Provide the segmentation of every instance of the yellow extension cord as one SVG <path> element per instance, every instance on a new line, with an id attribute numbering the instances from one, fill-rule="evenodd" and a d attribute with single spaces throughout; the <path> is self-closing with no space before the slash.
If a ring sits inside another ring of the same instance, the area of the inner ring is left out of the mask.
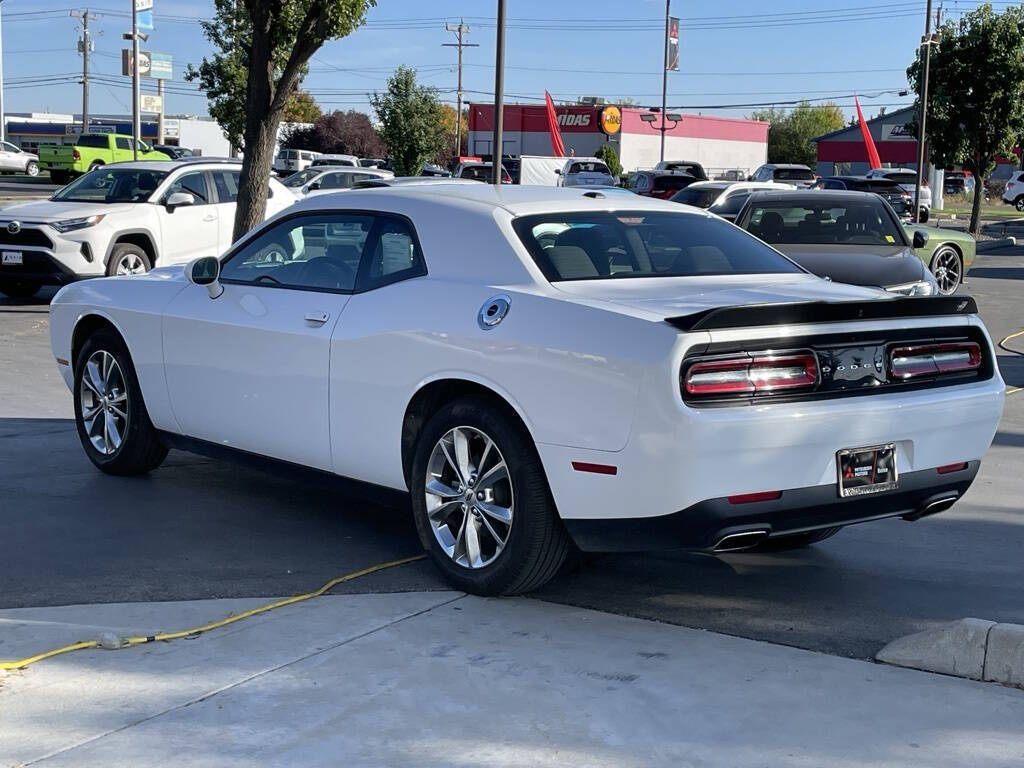
<path id="1" fill-rule="evenodd" d="M 316 590 L 276 601 L 223 619 L 185 630 L 144 636 L 132 636 L 120 639 L 120 645 L 114 649 L 125 648 L 160 641 L 167 641 L 194 636 L 279 608 L 311 599 L 322 595 L 338 585 L 382 570 L 399 566 L 423 559 L 425 555 L 414 556 L 381 563 L 332 579 Z M 0 662 L 0 670 L 13 670 L 22 669 L 45 659 L 79 650 L 105 648 L 100 640 L 89 640 L 74 643 L 19 660 Z"/>
<path id="2" fill-rule="evenodd" d="M 1010 341 L 1010 340 L 1024 335 L 1024 330 L 1020 330 L 1004 337 L 998 344 L 1000 348 L 1013 354 L 1024 355 L 1023 353 L 1005 346 L 1006 342 Z M 1006 391 L 1007 396 L 1019 392 L 1024 391 L 1024 387 L 1008 387 Z"/>

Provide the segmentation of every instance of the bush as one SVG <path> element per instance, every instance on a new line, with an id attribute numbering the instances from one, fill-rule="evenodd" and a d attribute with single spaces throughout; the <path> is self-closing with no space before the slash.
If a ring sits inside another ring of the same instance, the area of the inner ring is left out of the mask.
<path id="1" fill-rule="evenodd" d="M 617 153 L 611 144 L 605 144 L 595 153 L 595 157 L 603 161 L 608 167 L 612 176 L 617 178 L 622 175 L 622 167 Z"/>

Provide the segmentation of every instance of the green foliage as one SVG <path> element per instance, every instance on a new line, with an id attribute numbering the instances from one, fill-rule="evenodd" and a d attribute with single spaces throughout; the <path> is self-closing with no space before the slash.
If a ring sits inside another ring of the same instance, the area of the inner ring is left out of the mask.
<path id="1" fill-rule="evenodd" d="M 424 166 L 443 148 L 445 139 L 444 114 L 436 89 L 416 84 L 416 71 L 401 65 L 389 80 L 384 93 L 374 92 L 370 101 L 380 124 L 379 135 L 387 146 L 393 170 L 397 176 L 414 176 L 419 174 Z"/>
<path id="2" fill-rule="evenodd" d="M 770 123 L 768 139 L 768 163 L 798 163 L 814 167 L 816 163 L 816 147 L 810 140 L 816 137 L 843 128 L 846 124 L 841 109 L 835 104 L 830 102 L 822 105 L 812 105 L 807 102 L 803 102 L 787 113 L 784 109 L 771 108 L 754 112 L 751 116 L 752 119 Z"/>
<path id="3" fill-rule="evenodd" d="M 285 122 L 298 123 L 313 123 L 322 116 L 322 111 L 310 93 L 300 89 L 296 89 L 286 103 L 281 117 Z"/>
<path id="4" fill-rule="evenodd" d="M 596 157 L 604 162 L 608 167 L 613 177 L 618 178 L 622 175 L 622 167 L 617 153 L 611 144 L 605 144 L 599 148 L 595 154 Z"/>
<path id="5" fill-rule="evenodd" d="M 981 188 L 985 176 L 993 171 L 998 155 L 1010 156 L 1015 144 L 1024 133 L 1024 9 L 1012 6 L 997 15 L 987 3 L 966 14 L 956 23 L 948 22 L 937 30 L 938 44 L 931 47 L 926 132 L 930 161 L 939 166 L 960 165 L 974 174 L 977 188 Z M 920 53 L 907 72 L 908 79 L 918 98 L 915 105 L 919 110 L 923 60 Z M 969 230 L 976 235 L 979 225 L 981 196 L 976 196 Z"/>

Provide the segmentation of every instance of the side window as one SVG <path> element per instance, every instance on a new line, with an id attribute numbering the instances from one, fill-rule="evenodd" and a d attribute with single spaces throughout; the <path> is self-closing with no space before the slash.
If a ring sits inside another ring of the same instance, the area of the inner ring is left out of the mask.
<path id="1" fill-rule="evenodd" d="M 341 173 L 329 173 L 322 178 L 320 184 L 320 189 L 335 189 L 346 188 L 350 186 L 349 175 Z"/>
<path id="2" fill-rule="evenodd" d="M 131 142 L 129 138 L 115 137 L 116 149 L 121 150 L 131 150 Z"/>
<path id="3" fill-rule="evenodd" d="M 196 205 L 201 205 L 209 203 L 209 195 L 204 172 L 200 171 L 196 171 L 183 174 L 171 183 L 166 193 L 166 197 L 176 192 L 183 192 L 192 194 L 196 200 Z"/>
<path id="4" fill-rule="evenodd" d="M 11 152 L 15 153 L 19 152 L 18 148 L 11 144 L 7 142 L 0 142 L 0 150 L 7 152 Z"/>
<path id="5" fill-rule="evenodd" d="M 233 252 L 222 265 L 221 277 L 224 282 L 265 285 L 269 287 L 348 292 L 353 290 L 363 253 L 375 220 L 373 216 L 356 214 L 317 213 L 286 220 L 268 229 Z"/>
<path id="6" fill-rule="evenodd" d="M 846 188 L 844 184 L 840 182 L 832 180 L 826 180 L 824 183 L 824 188 L 830 190 L 840 190 Z"/>
<path id="7" fill-rule="evenodd" d="M 357 289 L 363 291 L 426 274 L 425 264 L 410 224 L 404 219 L 395 216 L 381 215 L 378 220 L 369 251 L 365 254 L 360 272 Z"/>
<path id="8" fill-rule="evenodd" d="M 222 171 L 213 171 L 211 173 L 217 192 L 218 202 L 222 204 L 227 203 L 233 203 L 237 200 L 240 172 Z"/>

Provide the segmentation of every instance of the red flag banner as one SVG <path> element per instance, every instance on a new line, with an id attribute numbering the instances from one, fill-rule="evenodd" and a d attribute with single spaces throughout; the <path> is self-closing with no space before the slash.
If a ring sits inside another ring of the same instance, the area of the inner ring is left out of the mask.
<path id="1" fill-rule="evenodd" d="M 879 156 L 868 126 L 865 120 L 859 104 L 859 101 L 855 95 L 855 102 L 858 118 L 863 140 L 865 144 L 868 156 L 870 168 L 875 169 L 881 168 L 881 164 Z"/>
<path id="2" fill-rule="evenodd" d="M 553 102 L 549 92 L 545 91 L 548 126 L 551 139 L 552 149 L 552 155 L 558 157 L 564 157 L 565 153 L 564 146 L 560 132 L 558 121 Z"/>

